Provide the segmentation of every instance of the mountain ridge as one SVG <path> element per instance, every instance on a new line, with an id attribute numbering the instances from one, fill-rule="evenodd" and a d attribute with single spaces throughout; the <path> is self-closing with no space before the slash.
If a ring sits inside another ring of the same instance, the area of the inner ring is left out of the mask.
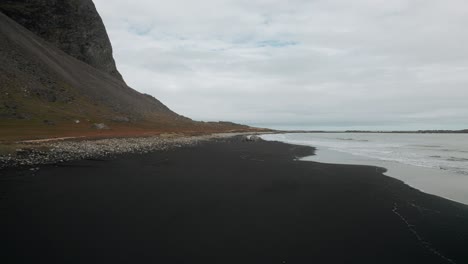
<path id="1" fill-rule="evenodd" d="M 42 38 L 4 14 L 0 12 L 0 138 L 22 139 L 43 138 L 55 136 L 106 135 L 118 135 L 133 136 L 137 134 L 172 132 L 190 132 L 215 131 L 219 132 L 250 129 L 249 127 L 226 122 L 197 122 L 174 112 L 154 97 L 139 92 L 129 87 L 119 78 L 72 56 L 61 49 L 57 45 Z M 41 0 L 33 0 L 27 2 L 45 3 Z M 77 0 L 87 2 L 90 0 Z"/>
<path id="2" fill-rule="evenodd" d="M 68 55 L 47 42 L 40 39 L 26 30 L 4 15 L 0 14 L 0 27 L 2 38 L 1 43 L 3 47 L 0 51 L 4 62 L 1 67 L 3 84 L 14 81 L 22 84 L 23 92 L 27 93 L 22 97 L 27 97 L 30 92 L 49 103 L 59 102 L 72 104 L 75 100 L 74 96 L 60 92 L 66 92 L 62 86 L 67 85 L 74 88 L 78 87 L 80 92 L 96 102 L 111 108 L 117 112 L 130 114 L 137 118 L 152 113 L 163 113 L 174 117 L 178 116 L 155 98 L 138 92 L 132 89 L 119 80 L 105 73 L 95 69 L 91 66 Z"/>

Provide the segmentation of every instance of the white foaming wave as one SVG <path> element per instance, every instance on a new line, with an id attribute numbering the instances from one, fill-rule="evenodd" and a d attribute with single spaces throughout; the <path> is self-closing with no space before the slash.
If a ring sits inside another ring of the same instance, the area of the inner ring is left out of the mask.
<path id="1" fill-rule="evenodd" d="M 452 157 L 446 158 L 439 158 L 427 156 L 420 155 L 413 153 L 408 153 L 404 151 L 376 150 L 378 149 L 350 149 L 336 148 L 332 147 L 331 150 L 342 152 L 354 155 L 361 156 L 372 159 L 377 159 L 383 161 L 400 163 L 415 166 L 428 168 L 439 169 L 445 170 L 464 175 L 468 175 L 468 159 L 464 158 L 456 158 Z M 466 166 L 459 166 L 464 165 Z"/>
<path id="2" fill-rule="evenodd" d="M 318 147 L 325 147 L 332 150 L 353 155 L 382 161 L 399 163 L 414 166 L 444 170 L 464 175 L 468 175 L 468 151 L 462 149 L 448 148 L 445 146 L 430 142 L 419 144 L 413 144 L 391 141 L 387 137 L 383 139 L 375 138 L 372 140 L 365 138 L 361 135 L 357 135 L 356 138 L 348 137 L 335 137 L 325 134 L 321 135 L 315 134 L 277 134 L 264 137 L 265 140 L 276 140 L 294 144 Z"/>

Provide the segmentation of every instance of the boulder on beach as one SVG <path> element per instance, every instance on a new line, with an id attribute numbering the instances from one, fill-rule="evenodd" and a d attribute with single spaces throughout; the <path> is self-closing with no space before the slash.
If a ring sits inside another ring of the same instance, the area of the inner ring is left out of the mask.
<path id="1" fill-rule="evenodd" d="M 245 137 L 245 141 L 254 142 L 262 141 L 263 139 L 260 137 L 256 135 L 250 135 Z"/>
<path id="2" fill-rule="evenodd" d="M 110 129 L 106 124 L 102 123 L 94 123 L 92 126 L 92 128 L 100 130 Z"/>

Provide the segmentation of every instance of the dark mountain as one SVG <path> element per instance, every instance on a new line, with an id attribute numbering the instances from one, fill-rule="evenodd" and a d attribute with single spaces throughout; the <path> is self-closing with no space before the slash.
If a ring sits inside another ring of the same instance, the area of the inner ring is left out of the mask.
<path id="1" fill-rule="evenodd" d="M 125 83 L 105 72 L 96 69 L 88 64 L 76 59 L 35 35 L 4 15 L 0 13 L 0 57 L 2 61 L 0 65 L 2 90 L 2 98 L 6 99 L 10 109 L 15 109 L 20 115 L 24 109 L 26 119 L 28 110 L 32 116 L 39 114 L 42 106 L 48 109 L 47 112 L 55 112 L 63 110 L 91 117 L 98 117 L 111 120 L 117 116 L 124 116 L 131 120 L 148 119 L 155 115 L 167 117 L 173 119 L 179 119 L 178 115 L 173 112 L 153 97 L 138 92 L 128 87 Z M 28 105 L 35 109 L 27 109 Z"/>
<path id="2" fill-rule="evenodd" d="M 131 135 L 133 130 L 170 131 L 214 131 L 245 130 L 247 127 L 229 123 L 212 123 L 196 122 L 177 114 L 153 97 L 136 91 L 125 84 L 117 70 L 112 55 L 112 48 L 103 24 L 91 0 L 20 0 L 8 1 L 3 0 L 0 4 L 0 20 L 0 137 L 24 138 L 87 134 L 98 123 L 104 123 L 121 134 Z"/>

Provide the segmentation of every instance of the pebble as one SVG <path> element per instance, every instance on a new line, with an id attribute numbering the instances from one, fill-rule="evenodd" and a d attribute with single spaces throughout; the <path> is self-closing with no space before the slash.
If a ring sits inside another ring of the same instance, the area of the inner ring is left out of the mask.
<path id="1" fill-rule="evenodd" d="M 106 157 L 117 154 L 130 153 L 147 153 L 153 151 L 164 151 L 185 146 L 191 146 L 211 139 L 232 137 L 240 133 L 227 133 L 225 134 L 218 134 L 192 137 L 184 136 L 167 138 L 167 137 L 124 138 L 74 141 L 60 141 L 37 144 L 31 144 L 30 148 L 17 149 L 16 155 L 8 155 L 0 156 L 0 169 L 10 167 L 29 165 L 30 166 L 44 164 L 52 164 L 81 159 Z M 29 169 L 32 171 L 40 169 L 38 167 Z M 39 150 L 45 148 L 49 151 Z"/>

